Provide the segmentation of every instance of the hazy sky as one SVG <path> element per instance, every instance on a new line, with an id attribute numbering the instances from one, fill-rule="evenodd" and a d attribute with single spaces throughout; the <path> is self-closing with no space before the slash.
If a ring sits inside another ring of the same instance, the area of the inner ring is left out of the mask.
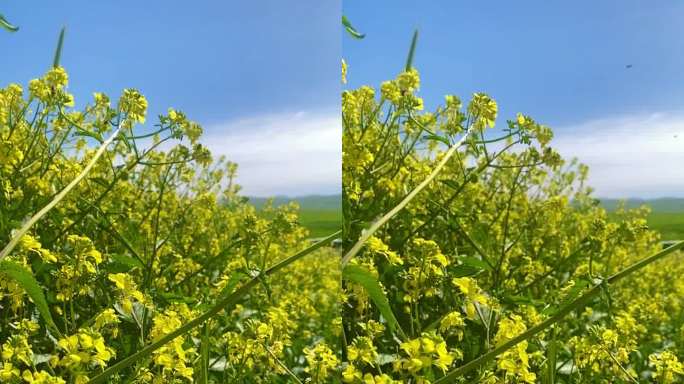
<path id="1" fill-rule="evenodd" d="M 555 129 L 555 145 L 565 157 L 575 156 L 590 166 L 590 182 L 596 189 L 596 196 L 613 197 L 631 197 L 684 196 L 684 38 L 684 2 L 663 0 L 648 2 L 635 0 L 573 1 L 550 1 L 546 0 L 470 2 L 439 0 L 418 3 L 406 0 L 367 1 L 344 1 L 344 12 L 359 31 L 366 33 L 366 38 L 359 41 L 343 36 L 343 54 L 349 65 L 349 85 L 377 84 L 394 76 L 403 67 L 413 29 L 418 27 L 420 34 L 414 62 L 422 77 L 421 93 L 429 107 L 442 102 L 444 94 L 457 94 L 466 100 L 473 92 L 484 91 L 496 99 L 500 107 L 500 125 L 520 111 Z"/>
<path id="2" fill-rule="evenodd" d="M 70 91 L 75 94 L 77 105 L 92 100 L 92 92 L 101 91 L 116 99 L 123 88 L 138 88 L 149 100 L 148 126 L 154 123 L 157 115 L 172 107 L 181 110 L 205 127 L 205 137 L 201 140 L 213 150 L 239 163 L 239 181 L 244 187 L 243 193 L 253 195 L 335 193 L 340 192 L 341 130 L 339 119 L 340 39 L 340 0 L 183 1 L 108 1 L 72 0 L 63 2 L 15 0 L 0 2 L 0 12 L 21 29 L 13 35 L 0 30 L 0 87 L 12 82 L 26 84 L 31 79 L 41 76 L 51 64 L 58 34 L 62 25 L 68 26 L 61 63 L 70 74 Z"/>

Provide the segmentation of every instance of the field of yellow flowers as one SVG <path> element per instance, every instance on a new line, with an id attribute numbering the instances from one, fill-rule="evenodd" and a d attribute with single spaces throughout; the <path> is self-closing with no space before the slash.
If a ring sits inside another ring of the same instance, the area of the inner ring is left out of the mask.
<path id="1" fill-rule="evenodd" d="M 317 244 L 309 247 L 306 230 L 297 224 L 296 206 L 266 207 L 266 215 L 261 215 L 238 194 L 239 188 L 235 183 L 236 165 L 221 159 L 213 160 L 209 151 L 197 142 L 203 130 L 181 112 L 171 109 L 158 119 L 153 132 L 137 135 L 135 127 L 146 120 L 147 101 L 137 90 L 127 88 L 115 102 L 100 92 L 81 110 L 75 110 L 73 96 L 67 92 L 68 74 L 58 66 L 39 79 L 31 80 L 25 88 L 15 83 L 0 89 L 0 243 L 4 248 L 0 256 L 0 382 L 4 384 L 27 383 L 224 383 L 287 383 L 297 376 L 321 383 L 328 374 L 326 359 L 338 360 L 333 352 L 339 338 L 339 256 Z M 45 211 L 61 194 L 64 199 Z"/>
<path id="2" fill-rule="evenodd" d="M 203 129 L 174 108 L 159 117 L 152 132 L 138 133 L 147 116 L 147 101 L 136 89 L 125 89 L 115 102 L 99 92 L 81 109 L 75 109 L 65 70 L 58 65 L 27 85 L 9 84 L 0 93 L 0 383 L 345 383 L 368 384 L 415 383 L 675 383 L 684 380 L 684 265 L 679 243 L 663 249 L 658 235 L 645 226 L 646 209 L 620 210 L 611 220 L 592 195 L 587 166 L 563 159 L 553 148 L 553 131 L 525 114 L 517 114 L 502 128 L 495 127 L 499 106 L 488 94 L 476 93 L 466 102 L 451 94 L 435 112 L 424 112 L 418 71 L 407 63 L 406 70 L 377 89 L 367 86 L 342 92 L 343 202 L 342 256 L 327 246 L 340 232 L 311 245 L 307 232 L 298 224 L 296 204 L 267 208 L 260 213 L 239 194 L 235 163 L 215 158 L 199 142 Z"/>
<path id="3" fill-rule="evenodd" d="M 342 380 L 347 383 L 674 383 L 684 380 L 684 279 L 684 258 L 677 251 L 682 242 L 662 251 L 658 234 L 645 227 L 647 210 L 618 211 L 617 220 L 609 220 L 586 184 L 588 167 L 561 158 L 552 146 L 552 130 L 521 113 L 514 117 L 502 128 L 493 127 L 499 110 L 495 100 L 479 92 L 463 103 L 458 96 L 446 95 L 443 106 L 431 113 L 423 111 L 423 102 L 417 93 L 420 83 L 419 72 L 408 64 L 406 70 L 377 89 L 367 86 L 342 92 L 343 130 L 343 188 L 344 234 L 342 325 L 344 338 Z"/>

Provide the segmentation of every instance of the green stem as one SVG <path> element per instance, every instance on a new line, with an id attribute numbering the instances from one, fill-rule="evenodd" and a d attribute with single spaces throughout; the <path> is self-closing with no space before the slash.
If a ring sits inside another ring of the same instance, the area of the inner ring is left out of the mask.
<path id="1" fill-rule="evenodd" d="M 281 368 L 283 368 L 288 375 L 297 383 L 299 384 L 303 384 L 301 380 L 279 359 L 278 358 L 264 343 L 261 343 L 262 347 L 265 349 Z"/>
<path id="2" fill-rule="evenodd" d="M 371 225 L 369 229 L 365 231 L 351 249 L 343 256 L 341 264 L 343 267 L 360 251 L 366 241 L 383 225 L 399 212 L 420 192 L 435 178 L 453 155 L 469 136 L 470 130 L 469 128 L 461 138 L 461 139 L 450 147 L 442 159 L 433 170 L 428 177 L 424 180 L 403 199 L 400 203 L 378 220 Z"/>
<path id="3" fill-rule="evenodd" d="M 450 383 L 455 381 L 455 379 L 477 368 L 494 359 L 499 355 L 518 344 L 545 330 L 552 325 L 560 321 L 568 314 L 575 310 L 583 308 L 592 298 L 601 292 L 602 283 L 595 285 L 582 295 L 561 309 L 553 315 L 544 321 L 500 345 L 491 351 L 453 370 L 434 382 L 434 384 Z M 680 241 L 672 246 L 639 261 L 611 276 L 605 280 L 606 283 L 612 284 L 650 264 L 684 247 L 684 241 Z"/>
<path id="4" fill-rule="evenodd" d="M 303 250 L 281 261 L 253 278 L 224 298 L 220 300 L 211 308 L 196 318 L 188 322 L 179 328 L 169 333 L 140 350 L 132 355 L 125 358 L 91 379 L 87 384 L 103 383 L 107 378 L 116 373 L 143 359 L 172 340 L 192 330 L 223 310 L 235 304 L 265 277 L 270 275 L 282 269 L 319 248 L 328 244 L 332 240 L 339 236 L 342 231 L 337 231 L 318 242 Z"/>
<path id="5" fill-rule="evenodd" d="M 117 137 L 121 130 L 121 126 L 119 126 L 105 142 L 100 146 L 95 154 L 88 164 L 74 180 L 73 180 L 44 207 L 39 212 L 34 215 L 15 234 L 10 241 L 0 253 L 0 260 L 4 259 L 15 247 L 26 232 L 66 196 L 90 171 L 97 161 L 105 151 L 108 145 Z"/>

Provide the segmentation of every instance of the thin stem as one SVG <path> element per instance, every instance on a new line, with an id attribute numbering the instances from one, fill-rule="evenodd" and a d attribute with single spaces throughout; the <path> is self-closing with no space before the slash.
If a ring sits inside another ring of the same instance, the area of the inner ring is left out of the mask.
<path id="1" fill-rule="evenodd" d="M 285 365 L 264 343 L 260 343 L 263 347 L 280 366 L 285 370 L 287 374 L 299 384 L 303 384 L 303 382 Z"/>
<path id="2" fill-rule="evenodd" d="M 341 264 L 343 268 L 360 250 L 368 239 L 383 225 L 399 212 L 420 192 L 435 178 L 457 150 L 465 141 L 468 137 L 470 132 L 470 127 L 464 134 L 461 139 L 450 147 L 441 161 L 437 165 L 426 179 L 424 180 L 413 190 L 398 204 L 381 218 L 371 225 L 369 229 L 365 231 L 351 249 L 342 259 Z"/>
<path id="3" fill-rule="evenodd" d="M 342 231 L 337 231 L 318 242 L 303 250 L 279 262 L 256 276 L 224 298 L 219 300 L 214 306 L 201 315 L 162 337 L 133 354 L 125 358 L 91 379 L 88 384 L 102 383 L 110 376 L 126 368 L 144 358 L 174 339 L 192 330 L 223 310 L 235 304 L 264 278 L 282 269 L 319 248 L 328 244 L 332 240 L 339 236 Z"/>
<path id="4" fill-rule="evenodd" d="M 71 182 L 58 194 L 53 198 L 54 199 L 32 217 L 19 231 L 17 231 L 10 241 L 0 253 L 0 260 L 4 259 L 15 247 L 26 232 L 65 197 L 90 171 L 97 161 L 105 151 L 107 147 L 118 135 L 121 130 L 121 125 L 112 133 L 112 134 L 99 148 L 92 159 L 76 178 Z"/>
<path id="5" fill-rule="evenodd" d="M 489 352 L 453 370 L 438 380 L 434 381 L 434 384 L 450 383 L 455 381 L 455 379 L 477 368 L 494 359 L 499 355 L 518 344 L 545 330 L 562 319 L 568 314 L 575 310 L 583 308 L 592 298 L 600 293 L 602 288 L 603 283 L 595 285 L 582 295 L 564 307 L 560 309 L 553 315 L 544 321 L 517 336 L 510 339 Z M 654 262 L 684 247 L 684 241 L 681 241 L 657 253 L 643 259 L 622 270 L 606 279 L 605 283 L 612 284 Z"/>

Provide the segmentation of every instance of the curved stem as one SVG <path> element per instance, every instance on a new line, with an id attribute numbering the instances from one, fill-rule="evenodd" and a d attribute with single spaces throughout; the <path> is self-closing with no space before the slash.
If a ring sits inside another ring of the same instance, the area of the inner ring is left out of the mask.
<path id="1" fill-rule="evenodd" d="M 38 221 L 63 199 L 89 172 L 105 151 L 107 147 L 118 135 L 121 131 L 121 125 L 119 125 L 109 138 L 100 146 L 94 156 L 87 165 L 75 179 L 73 180 L 61 191 L 44 207 L 40 211 L 34 215 L 17 231 L 9 242 L 0 253 L 0 260 L 4 259 L 15 247 L 26 232 Z"/>
<path id="2" fill-rule="evenodd" d="M 158 339 L 137 352 L 125 358 L 91 379 L 88 384 L 102 383 L 110 376 L 128 367 L 141 359 L 145 358 L 155 351 L 174 339 L 192 330 L 223 310 L 235 304 L 265 277 L 270 275 L 282 269 L 306 255 L 327 244 L 341 234 L 341 231 L 337 231 L 318 242 L 303 250 L 279 262 L 256 276 L 237 289 L 232 293 L 221 299 L 211 308 L 196 318 L 188 322 L 182 326 Z"/>
<path id="3" fill-rule="evenodd" d="M 494 359 L 499 355 L 518 344 L 545 330 L 552 325 L 560 321 L 568 314 L 577 309 L 583 308 L 592 298 L 600 293 L 604 283 L 600 283 L 595 285 L 582 295 L 559 310 L 553 315 L 544 321 L 517 336 L 510 339 L 489 352 L 453 370 L 434 382 L 434 384 L 450 383 L 455 381 L 455 379 L 480 366 Z M 606 279 L 605 283 L 611 284 L 672 253 L 684 247 L 684 240 L 677 243 L 663 250 L 627 267 Z"/>
<path id="4" fill-rule="evenodd" d="M 420 192 L 435 178 L 460 146 L 466 141 L 472 128 L 468 128 L 461 139 L 450 147 L 442 159 L 433 170 L 428 177 L 424 180 L 403 199 L 400 203 L 378 220 L 372 224 L 370 228 L 363 233 L 359 239 L 349 251 L 343 256 L 341 264 L 343 267 L 358 253 L 365 243 L 381 226 L 385 224 L 394 216 L 399 212 Z"/>

